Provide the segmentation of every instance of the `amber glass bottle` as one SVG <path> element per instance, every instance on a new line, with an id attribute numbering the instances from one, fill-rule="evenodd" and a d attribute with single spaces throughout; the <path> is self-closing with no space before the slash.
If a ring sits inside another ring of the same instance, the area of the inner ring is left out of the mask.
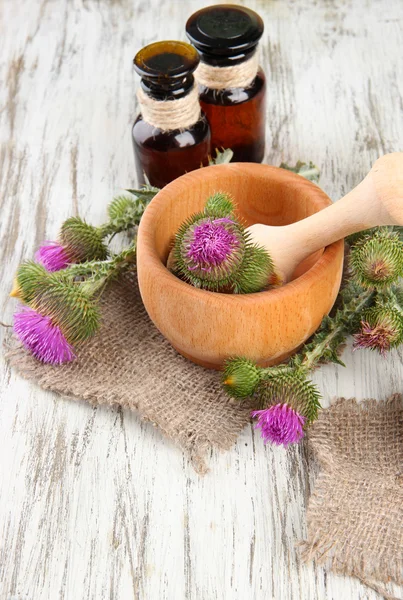
<path id="1" fill-rule="evenodd" d="M 132 138 L 139 183 L 145 183 L 144 173 L 152 185 L 160 188 L 176 178 L 207 163 L 210 152 L 210 130 L 208 122 L 200 107 L 197 90 L 194 81 L 193 73 L 199 63 L 199 58 L 195 49 L 188 44 L 174 41 L 165 41 L 148 45 L 136 54 L 134 61 L 135 70 L 141 77 L 141 84 L 138 96 L 141 111 L 132 128 Z"/>
<path id="2" fill-rule="evenodd" d="M 241 6 L 227 5 L 217 5 L 202 9 L 192 15 L 187 21 L 186 30 L 189 39 L 199 52 L 201 63 L 196 75 L 200 88 L 200 103 L 209 121 L 212 135 L 211 148 L 231 148 L 234 152 L 234 161 L 262 162 L 265 146 L 265 77 L 257 62 L 257 45 L 264 29 L 263 20 L 254 12 Z"/>

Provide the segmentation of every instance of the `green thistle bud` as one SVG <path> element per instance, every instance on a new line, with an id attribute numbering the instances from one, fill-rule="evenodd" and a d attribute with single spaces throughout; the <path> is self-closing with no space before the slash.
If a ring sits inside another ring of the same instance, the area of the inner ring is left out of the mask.
<path id="1" fill-rule="evenodd" d="M 375 233 L 371 238 L 364 238 L 360 240 L 352 247 L 350 257 L 350 264 L 352 268 L 354 277 L 359 285 L 368 288 L 383 289 L 398 281 L 403 273 L 403 244 L 396 233 L 380 230 Z"/>
<path id="2" fill-rule="evenodd" d="M 230 195 L 224 192 L 217 192 L 208 198 L 205 208 L 205 213 L 212 216 L 217 217 L 228 217 L 234 214 L 234 205 L 232 199 Z"/>
<path id="3" fill-rule="evenodd" d="M 32 261 L 25 261 L 19 265 L 15 278 L 13 288 L 10 294 L 11 297 L 17 298 L 27 305 L 32 301 L 39 283 L 48 276 L 47 270 L 41 265 Z"/>
<path id="4" fill-rule="evenodd" d="M 254 245 L 246 245 L 244 257 L 239 273 L 238 279 L 234 285 L 234 292 L 244 294 L 264 290 L 269 286 L 271 276 L 274 272 L 274 267 L 273 262 L 270 256 L 264 248 Z"/>
<path id="5" fill-rule="evenodd" d="M 92 336 L 100 326 L 100 316 L 98 308 L 87 294 L 82 290 L 81 286 L 73 283 L 55 273 L 48 276 L 37 283 L 33 297 L 30 303 L 31 307 L 43 315 L 49 316 L 60 328 L 68 342 L 73 345 L 80 343 Z"/>
<path id="6" fill-rule="evenodd" d="M 70 262 L 77 263 L 96 260 L 105 260 L 108 256 L 108 250 L 103 241 L 101 229 L 95 227 L 88 224 L 79 217 L 71 217 L 64 222 L 61 229 L 59 238 L 61 244 L 65 250 Z"/>
<path id="7" fill-rule="evenodd" d="M 117 220 L 125 218 L 128 211 L 133 211 L 135 207 L 135 202 L 130 198 L 126 196 L 117 196 L 108 206 L 107 211 L 108 215 L 111 220 Z"/>
<path id="8" fill-rule="evenodd" d="M 260 381 L 262 370 L 251 361 L 245 358 L 234 358 L 226 362 L 223 377 L 223 384 L 228 394 L 236 398 L 244 398 L 252 396 L 256 388 Z"/>

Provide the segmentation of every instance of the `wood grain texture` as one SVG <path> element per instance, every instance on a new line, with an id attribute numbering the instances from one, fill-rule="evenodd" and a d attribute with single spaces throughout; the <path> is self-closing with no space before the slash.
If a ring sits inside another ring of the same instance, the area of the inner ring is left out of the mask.
<path id="1" fill-rule="evenodd" d="M 274 226 L 299 220 L 315 213 L 319 215 L 332 207 L 330 199 L 317 185 L 288 171 L 266 165 L 238 163 L 212 166 L 190 172 L 162 189 L 147 208 L 142 218 L 138 233 L 137 252 L 138 281 L 143 303 L 150 317 L 161 332 L 182 355 L 207 368 L 220 369 L 229 357 L 244 356 L 263 366 L 277 364 L 285 360 L 315 332 L 324 317 L 332 308 L 339 290 L 343 269 L 344 241 L 338 241 L 317 253 L 299 269 L 300 273 L 288 286 L 253 294 L 221 294 L 195 288 L 180 280 L 165 268 L 174 237 L 179 228 L 190 216 L 203 210 L 207 198 L 218 190 L 223 190 L 233 198 L 237 216 L 247 225 L 254 223 L 270 223 Z M 288 227 L 269 227 L 283 230 Z"/>
<path id="2" fill-rule="evenodd" d="M 309 217 L 282 227 L 273 227 L 269 224 L 256 223 L 249 228 L 253 241 L 267 249 L 278 271 L 283 275 L 282 279 L 289 282 L 297 265 L 311 254 L 337 241 L 364 230 L 379 226 L 403 225 L 403 153 L 397 152 L 380 156 L 366 177 L 352 190 L 329 206 Z"/>
<path id="3" fill-rule="evenodd" d="M 74 403 L 35 388 L 8 370 L 2 357 L 0 375 L 0 430 L 2 446 L 0 469 L 0 600 L 110 599 L 171 600 L 375 600 L 379 597 L 356 581 L 337 577 L 319 567 L 301 565 L 295 543 L 305 535 L 305 509 L 313 474 L 308 471 L 303 446 L 286 451 L 264 446 L 250 427 L 245 430 L 230 454 L 211 454 L 211 473 L 200 479 L 180 453 L 148 424 L 140 423 L 136 415 Z M 159 39 L 184 39 L 184 22 L 191 12 L 211 3 L 192 0 L 0 0 L 0 202 L 1 320 L 10 322 L 14 303 L 7 296 L 15 268 L 21 259 L 32 255 L 40 240 L 54 237 L 63 218 L 78 213 L 96 223 L 104 218 L 106 204 L 117 187 L 136 184 L 129 129 L 136 113 L 135 81 L 130 62 L 140 46 Z M 281 161 L 314 160 L 322 170 L 321 186 L 333 199 L 343 196 L 363 178 L 378 155 L 402 149 L 403 65 L 401 58 L 403 6 L 400 0 L 370 0 L 249 0 L 247 5 L 261 13 L 267 25 L 262 42 L 262 61 L 268 77 L 268 122 L 266 163 L 278 165 Z M 346 369 L 328 366 L 314 374 L 327 402 L 335 395 L 382 398 L 402 389 L 402 351 L 392 353 L 386 361 L 368 352 L 345 350 Z"/>

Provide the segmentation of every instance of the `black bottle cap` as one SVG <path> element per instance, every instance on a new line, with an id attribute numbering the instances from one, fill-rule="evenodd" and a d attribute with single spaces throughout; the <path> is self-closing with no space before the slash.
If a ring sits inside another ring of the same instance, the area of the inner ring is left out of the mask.
<path id="1" fill-rule="evenodd" d="M 192 87 L 194 79 L 192 74 L 199 64 L 199 56 L 196 50 L 189 44 L 178 41 L 161 41 L 146 46 L 137 53 L 133 61 L 135 70 L 141 77 L 141 82 L 143 89 L 157 99 L 179 98 L 183 95 Z"/>
<path id="2" fill-rule="evenodd" d="M 222 57 L 243 59 L 253 51 L 262 35 L 264 28 L 263 20 L 257 13 L 245 7 L 236 5 L 216 5 L 199 10 L 188 19 L 186 26 L 186 32 L 189 39 L 207 62 L 213 62 L 209 59 Z"/>

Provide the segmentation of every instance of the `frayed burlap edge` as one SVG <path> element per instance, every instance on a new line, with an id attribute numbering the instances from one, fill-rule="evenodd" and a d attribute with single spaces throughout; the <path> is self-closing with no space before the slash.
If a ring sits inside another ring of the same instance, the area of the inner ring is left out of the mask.
<path id="1" fill-rule="evenodd" d="M 366 554 L 365 542 L 368 532 L 362 531 L 363 544 L 355 544 L 350 541 L 357 541 L 357 531 L 348 531 L 349 514 L 344 517 L 334 510 L 338 503 L 338 485 L 342 485 L 343 476 L 355 481 L 362 477 L 366 467 L 361 468 L 355 452 L 364 438 L 368 446 L 360 451 L 366 453 L 370 446 L 374 451 L 374 432 L 366 437 L 365 428 L 370 420 L 379 418 L 379 432 L 377 452 L 387 452 L 388 443 L 394 446 L 399 443 L 399 452 L 394 455 L 391 450 L 391 477 L 385 471 L 385 485 L 383 501 L 390 502 L 390 510 L 397 510 L 403 495 L 403 464 L 397 459 L 403 446 L 403 395 L 396 394 L 384 401 L 366 400 L 359 403 L 354 399 L 339 398 L 333 402 L 329 409 L 321 411 L 318 421 L 312 426 L 308 435 L 308 451 L 320 470 L 309 502 L 307 514 L 308 538 L 299 544 L 303 561 L 308 562 L 314 560 L 316 564 L 325 566 L 339 575 L 355 577 L 388 600 L 401 600 L 386 589 L 384 584 L 392 583 L 403 586 L 403 519 L 398 519 L 396 523 L 402 541 L 393 553 L 377 552 L 370 556 Z M 383 540 L 379 547 L 385 548 L 387 540 L 383 539 L 382 521 L 383 515 L 377 513 L 376 495 L 382 493 L 382 476 L 369 474 L 367 485 L 369 491 L 366 505 L 354 506 L 355 498 L 350 498 L 346 505 L 351 514 L 356 510 L 364 511 L 370 534 Z M 345 424 L 350 419 L 349 432 L 337 431 L 338 426 Z M 383 432 L 382 425 L 387 414 L 389 426 Z M 393 488 L 397 492 L 395 496 L 385 497 Z M 363 430 L 361 438 L 354 433 L 362 426 Z M 395 418 L 395 430 L 389 428 Z M 342 450 L 338 458 L 338 444 Z M 350 453 L 353 461 L 347 461 Z M 330 505 L 333 494 L 334 506 Z M 380 487 L 371 488 L 371 483 Z"/>

